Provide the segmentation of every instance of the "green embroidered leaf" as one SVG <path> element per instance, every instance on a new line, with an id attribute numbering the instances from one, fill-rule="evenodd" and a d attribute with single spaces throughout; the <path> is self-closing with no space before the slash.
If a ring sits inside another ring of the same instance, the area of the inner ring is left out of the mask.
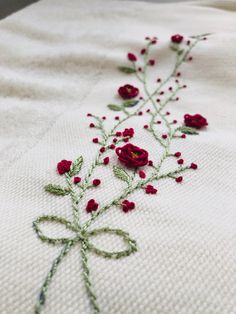
<path id="1" fill-rule="evenodd" d="M 122 108 L 120 106 L 113 104 L 109 104 L 108 107 L 110 110 L 117 111 L 122 111 Z"/>
<path id="2" fill-rule="evenodd" d="M 77 158 L 73 163 L 70 171 L 69 174 L 71 177 L 76 175 L 80 172 L 83 162 L 83 157 L 81 156 Z"/>
<path id="3" fill-rule="evenodd" d="M 196 131 L 196 129 L 190 127 L 182 126 L 184 127 L 179 127 L 177 130 L 185 134 L 194 135 L 200 134 Z"/>
<path id="4" fill-rule="evenodd" d="M 128 173 L 122 168 L 120 167 L 114 166 L 113 168 L 113 172 L 114 174 L 117 178 L 122 180 L 128 183 L 130 182 L 130 177 Z"/>
<path id="5" fill-rule="evenodd" d="M 69 194 L 69 190 L 58 185 L 49 184 L 44 187 L 46 191 L 52 194 L 57 195 L 64 196 L 68 194 Z"/>
<path id="6" fill-rule="evenodd" d="M 204 34 L 189 36 L 189 37 L 194 39 L 208 36 L 214 34 L 212 33 L 204 33 Z"/>
<path id="7" fill-rule="evenodd" d="M 127 100 L 129 101 L 125 101 L 123 104 L 124 107 L 133 107 L 139 103 L 139 101 L 137 100 Z"/>
<path id="8" fill-rule="evenodd" d="M 184 49 L 180 49 L 182 50 L 178 50 L 177 54 L 180 55 L 184 52 Z"/>
<path id="9" fill-rule="evenodd" d="M 129 74 L 137 72 L 136 71 L 136 70 L 132 68 L 124 66 L 119 66 L 118 69 L 122 72 Z"/>

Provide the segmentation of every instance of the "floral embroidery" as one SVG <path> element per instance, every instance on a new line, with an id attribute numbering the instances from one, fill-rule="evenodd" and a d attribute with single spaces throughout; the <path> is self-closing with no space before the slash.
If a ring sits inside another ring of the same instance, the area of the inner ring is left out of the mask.
<path id="1" fill-rule="evenodd" d="M 69 221 L 62 217 L 50 215 L 45 215 L 38 218 L 33 222 L 33 228 L 41 240 L 49 244 L 62 246 L 61 252 L 53 262 L 41 288 L 35 310 L 35 314 L 40 314 L 45 304 L 51 283 L 59 266 L 74 246 L 79 246 L 82 264 L 83 277 L 88 296 L 91 302 L 93 313 L 97 314 L 101 312 L 91 279 L 88 258 L 89 253 L 93 253 L 105 258 L 117 259 L 129 256 L 137 251 L 137 245 L 127 232 L 120 229 L 113 229 L 105 226 L 98 229 L 91 229 L 94 222 L 102 215 L 109 211 L 112 207 L 117 206 L 125 213 L 135 211 L 136 206 L 135 202 L 125 199 L 138 189 L 143 190 L 146 194 L 155 195 L 159 190 L 150 183 L 165 179 L 172 179 L 178 183 L 183 181 L 183 172 L 190 170 L 195 170 L 199 167 L 194 162 L 188 163 L 183 160 L 181 152 L 171 152 L 171 143 L 186 138 L 186 135 L 198 135 L 197 130 L 208 125 L 207 120 L 199 114 L 192 116 L 187 113 L 184 117 L 184 124 L 178 124 L 177 120 L 170 119 L 170 112 L 164 110 L 168 104 L 179 101 L 178 93 L 187 86 L 181 83 L 181 73 L 179 69 L 183 62 L 187 62 L 192 60 L 190 53 L 195 46 L 210 34 L 192 36 L 186 41 L 182 35 L 173 35 L 170 40 L 170 47 L 176 56 L 176 61 L 169 75 L 165 78 L 156 78 L 157 85 L 151 92 L 148 85 L 147 74 L 151 69 L 156 67 L 157 62 L 150 57 L 150 49 L 158 42 L 156 37 L 146 37 L 147 45 L 140 49 L 141 61 L 134 53 L 128 53 L 127 58 L 130 66 L 119 66 L 119 70 L 128 75 L 133 74 L 142 85 L 145 96 L 136 98 L 139 94 L 139 89 L 129 84 L 119 87 L 118 92 L 122 100 L 120 104 L 109 104 L 107 108 L 121 114 L 114 117 L 115 121 L 111 130 L 107 131 L 104 124 L 105 116 L 99 117 L 88 112 L 87 117 L 94 119 L 88 126 L 101 134 L 97 137 L 92 138 L 92 142 L 98 147 L 96 156 L 87 171 L 84 177 L 78 176 L 83 166 L 83 157 L 81 156 L 74 161 L 62 160 L 57 165 L 58 174 L 65 177 L 65 186 L 49 184 L 45 187 L 46 191 L 57 196 L 71 196 L 72 205 L 73 221 Z M 101 180 L 93 177 L 95 168 L 110 165 L 110 155 L 117 156 L 117 160 L 112 167 L 113 175 L 124 183 L 124 188 L 111 200 L 104 204 L 100 204 L 94 199 L 87 199 L 85 208 L 81 208 L 80 201 L 85 198 L 87 190 L 91 188 L 100 188 Z M 137 116 L 148 116 L 143 132 L 148 132 L 162 149 L 161 155 L 150 160 L 149 153 L 144 149 L 127 142 L 135 136 L 135 130 L 131 128 L 122 128 L 123 123 Z M 126 249 L 122 251 L 110 251 L 101 250 L 91 243 L 91 238 L 102 234 L 119 236 L 126 245 Z M 42 232 L 41 225 L 45 223 L 58 224 L 63 226 L 72 232 L 74 236 L 70 238 L 49 238 Z M 162 166 L 168 158 L 176 158 L 176 165 L 171 171 L 163 172 Z M 80 217 L 81 210 L 87 211 L 88 219 L 82 223 Z M 157 130 L 160 123 L 165 129 L 164 133 Z"/>
<path id="2" fill-rule="evenodd" d="M 117 148 L 116 151 L 117 156 L 118 154 L 118 159 L 128 167 L 140 167 L 145 166 L 148 162 L 148 152 L 145 150 L 133 145 L 134 144 L 126 144 L 125 146 Z"/>
<path id="3" fill-rule="evenodd" d="M 118 89 L 118 94 L 124 99 L 131 99 L 137 97 L 139 93 L 139 89 L 129 84 L 127 84 L 123 86 Z"/>
<path id="4" fill-rule="evenodd" d="M 202 116 L 203 115 L 197 114 L 193 115 L 187 114 L 185 114 L 184 118 L 184 122 L 186 126 L 195 128 L 199 129 L 204 127 L 208 125 L 207 119 Z"/>

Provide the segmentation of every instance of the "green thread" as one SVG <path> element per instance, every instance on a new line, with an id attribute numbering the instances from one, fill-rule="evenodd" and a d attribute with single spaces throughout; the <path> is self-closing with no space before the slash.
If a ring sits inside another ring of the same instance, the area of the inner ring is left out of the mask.
<path id="1" fill-rule="evenodd" d="M 121 111 L 125 116 L 116 123 L 108 133 L 105 129 L 104 121 L 97 116 L 91 115 L 97 122 L 96 129 L 100 130 L 102 138 L 100 144 L 106 148 L 106 153 L 109 149 L 109 139 L 114 136 L 115 131 L 126 121 L 138 115 L 139 111 L 143 109 L 146 104 L 150 102 L 153 106 L 154 112 L 150 112 L 149 132 L 163 148 L 163 152 L 157 164 L 153 166 L 153 172 L 145 179 L 134 181 L 137 169 L 136 168 L 131 176 L 124 168 L 116 166 L 113 167 L 114 176 L 123 181 L 128 185 L 112 200 L 95 212 L 92 212 L 89 219 L 82 224 L 80 222 L 80 202 L 85 195 L 87 190 L 91 187 L 91 178 L 95 169 L 103 164 L 101 160 L 103 153 L 99 151 L 90 166 L 81 184 L 76 187 L 72 182 L 72 177 L 78 174 L 82 167 L 83 163 L 82 155 L 74 161 L 69 172 L 65 174 L 65 178 L 67 187 L 50 184 L 45 187 L 45 190 L 51 194 L 64 196 L 70 195 L 72 203 L 73 223 L 62 217 L 50 215 L 45 215 L 38 218 L 33 222 L 33 227 L 40 240 L 51 245 L 63 245 L 62 249 L 60 253 L 54 261 L 43 283 L 34 312 L 36 314 L 40 314 L 46 302 L 48 291 L 54 276 L 59 266 L 73 247 L 80 246 L 80 253 L 85 287 L 93 309 L 93 313 L 97 314 L 101 313 L 93 286 L 88 261 L 88 254 L 92 253 L 104 258 L 118 259 L 129 256 L 137 251 L 137 245 L 135 240 L 131 239 L 128 233 L 120 229 L 112 229 L 108 227 L 104 227 L 92 230 L 87 230 L 96 220 L 113 206 L 119 206 L 121 201 L 137 189 L 142 189 L 149 183 L 163 179 L 171 178 L 175 178 L 178 174 L 188 170 L 191 166 L 180 166 L 176 169 L 167 173 L 161 173 L 161 166 L 167 158 L 173 156 L 170 152 L 170 145 L 177 131 L 188 134 L 196 134 L 193 129 L 184 127 L 173 128 L 162 111 L 168 103 L 172 101 L 181 88 L 178 82 L 176 89 L 171 92 L 169 97 L 162 101 L 158 106 L 153 97 L 158 94 L 162 87 L 169 83 L 181 65 L 187 58 L 191 51 L 207 34 L 200 35 L 193 36 L 193 41 L 185 51 L 178 48 L 175 50 L 176 56 L 176 61 L 173 69 L 167 77 L 155 88 L 153 92 L 150 92 L 147 85 L 148 57 L 151 46 L 150 42 L 147 44 L 144 56 L 144 66 L 142 74 L 137 71 L 135 62 L 132 62 L 132 67 L 123 66 L 118 68 L 123 72 L 129 74 L 134 73 L 137 78 L 143 85 L 143 89 L 147 98 L 142 101 L 125 101 L 121 105 L 111 104 L 107 107 L 114 111 Z M 99 249 L 91 243 L 91 238 L 102 234 L 107 235 L 108 239 L 110 234 L 116 235 L 121 238 L 127 247 L 124 251 L 107 251 Z M 67 238 L 52 238 L 45 236 L 40 227 L 44 223 L 52 223 L 61 225 L 72 232 L 75 236 Z M 158 117 L 162 121 L 166 128 L 168 136 L 164 141 L 157 132 L 155 122 Z M 138 106 L 132 114 L 129 109 Z M 77 194 L 77 188 L 81 189 Z"/>

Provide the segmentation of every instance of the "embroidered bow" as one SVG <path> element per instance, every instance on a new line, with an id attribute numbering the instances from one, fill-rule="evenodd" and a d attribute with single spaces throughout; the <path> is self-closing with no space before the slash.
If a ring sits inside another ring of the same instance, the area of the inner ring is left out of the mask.
<path id="1" fill-rule="evenodd" d="M 97 309 L 96 313 L 99 313 L 99 309 L 96 303 L 96 298 L 93 294 L 90 282 L 89 282 L 87 274 L 88 270 L 87 261 L 86 251 L 90 251 L 100 256 L 107 258 L 117 259 L 128 256 L 133 253 L 137 251 L 136 241 L 131 239 L 128 233 L 120 229 L 113 229 L 106 227 L 101 228 L 90 231 L 84 230 L 74 225 L 69 221 L 64 218 L 56 216 L 49 215 L 45 215 L 38 218 L 33 223 L 33 227 L 38 236 L 42 241 L 50 244 L 57 245 L 63 244 L 65 245 L 59 256 L 55 260 L 46 278 L 41 290 L 38 303 L 35 308 L 35 314 L 39 314 L 41 312 L 41 308 L 44 304 L 46 300 L 46 295 L 48 288 L 53 276 L 55 273 L 59 264 L 63 258 L 70 250 L 73 246 L 80 243 L 81 245 L 81 249 L 83 268 L 86 287 L 90 295 L 94 308 Z M 111 234 L 116 235 L 122 238 L 125 244 L 127 244 L 127 249 L 122 251 L 113 251 L 109 252 L 104 250 L 99 249 L 88 240 L 94 236 L 100 235 L 101 234 Z M 75 236 L 71 238 L 51 238 L 44 235 L 40 228 L 40 224 L 47 222 L 54 223 L 62 225 L 67 229 L 75 233 Z"/>

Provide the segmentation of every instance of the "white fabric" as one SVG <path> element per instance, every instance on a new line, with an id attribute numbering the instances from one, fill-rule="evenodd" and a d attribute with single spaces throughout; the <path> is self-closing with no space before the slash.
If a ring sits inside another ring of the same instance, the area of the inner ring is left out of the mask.
<path id="1" fill-rule="evenodd" d="M 119 1 L 43 0 L 0 22 L 0 167 L 1 171 L 0 190 L 0 237 L 1 241 L 0 258 L 0 314 L 31 314 L 42 283 L 60 248 L 47 245 L 39 240 L 32 228 L 32 221 L 42 214 L 56 214 L 60 216 L 71 218 L 70 199 L 46 194 L 43 189 L 44 184 L 64 182 L 55 172 L 56 163 L 62 159 L 73 160 L 82 153 L 85 159 L 84 173 L 95 154 L 96 146 L 91 141 L 97 131 L 87 128 L 90 121 L 86 116 L 87 111 L 108 116 L 107 127 L 113 123 L 113 114 L 106 108 L 106 104 L 117 102 L 116 90 L 122 84 L 136 81 L 117 71 L 117 66 L 125 64 L 127 51 L 138 52 L 146 35 L 158 36 L 160 42 L 153 55 L 158 61 L 156 76 L 167 74 L 173 61 L 169 51 L 168 38 L 175 33 L 190 35 L 208 32 L 213 33 L 208 41 L 200 43 L 193 52 L 194 62 L 183 66 L 182 70 L 188 89 L 180 93 L 181 101 L 168 107 L 174 118 L 181 119 L 184 113 L 201 113 L 209 119 L 209 126 L 200 136 L 192 137 L 177 143 L 172 149 L 182 151 L 186 160 L 198 162 L 200 169 L 184 175 L 185 181 L 180 185 L 168 179 L 158 183 L 158 195 L 151 196 L 139 191 L 128 198 L 136 202 L 138 208 L 126 215 L 117 208 L 109 211 L 96 222 L 96 226 L 107 226 L 124 229 L 138 242 L 138 252 L 121 260 L 109 260 L 89 254 L 89 261 L 93 281 L 102 313 L 107 314 L 123 313 L 128 314 L 236 314 L 236 257 L 235 158 L 236 151 L 235 132 L 235 86 L 236 74 L 235 1 L 208 1 L 178 4 L 157 4 Z M 79 247 L 75 247 L 61 265 L 49 290 L 45 314 L 59 314 L 92 313 L 83 283 Z M 123 184 L 113 178 L 110 166 L 99 170 L 94 177 L 102 177 L 103 186 L 89 192 L 83 203 L 92 197 L 104 204 L 122 188 Z M 131 126 L 136 130 L 135 143 L 149 151 L 151 156 L 158 156 L 161 150 L 153 145 L 153 141 L 141 127 L 147 120 L 147 116 L 134 119 Z M 99 242 L 99 246 L 107 249 L 120 247 L 116 239 L 104 237 Z M 116 163 L 116 156 L 112 154 L 112 163 Z M 60 237 L 62 231 L 52 230 Z"/>

